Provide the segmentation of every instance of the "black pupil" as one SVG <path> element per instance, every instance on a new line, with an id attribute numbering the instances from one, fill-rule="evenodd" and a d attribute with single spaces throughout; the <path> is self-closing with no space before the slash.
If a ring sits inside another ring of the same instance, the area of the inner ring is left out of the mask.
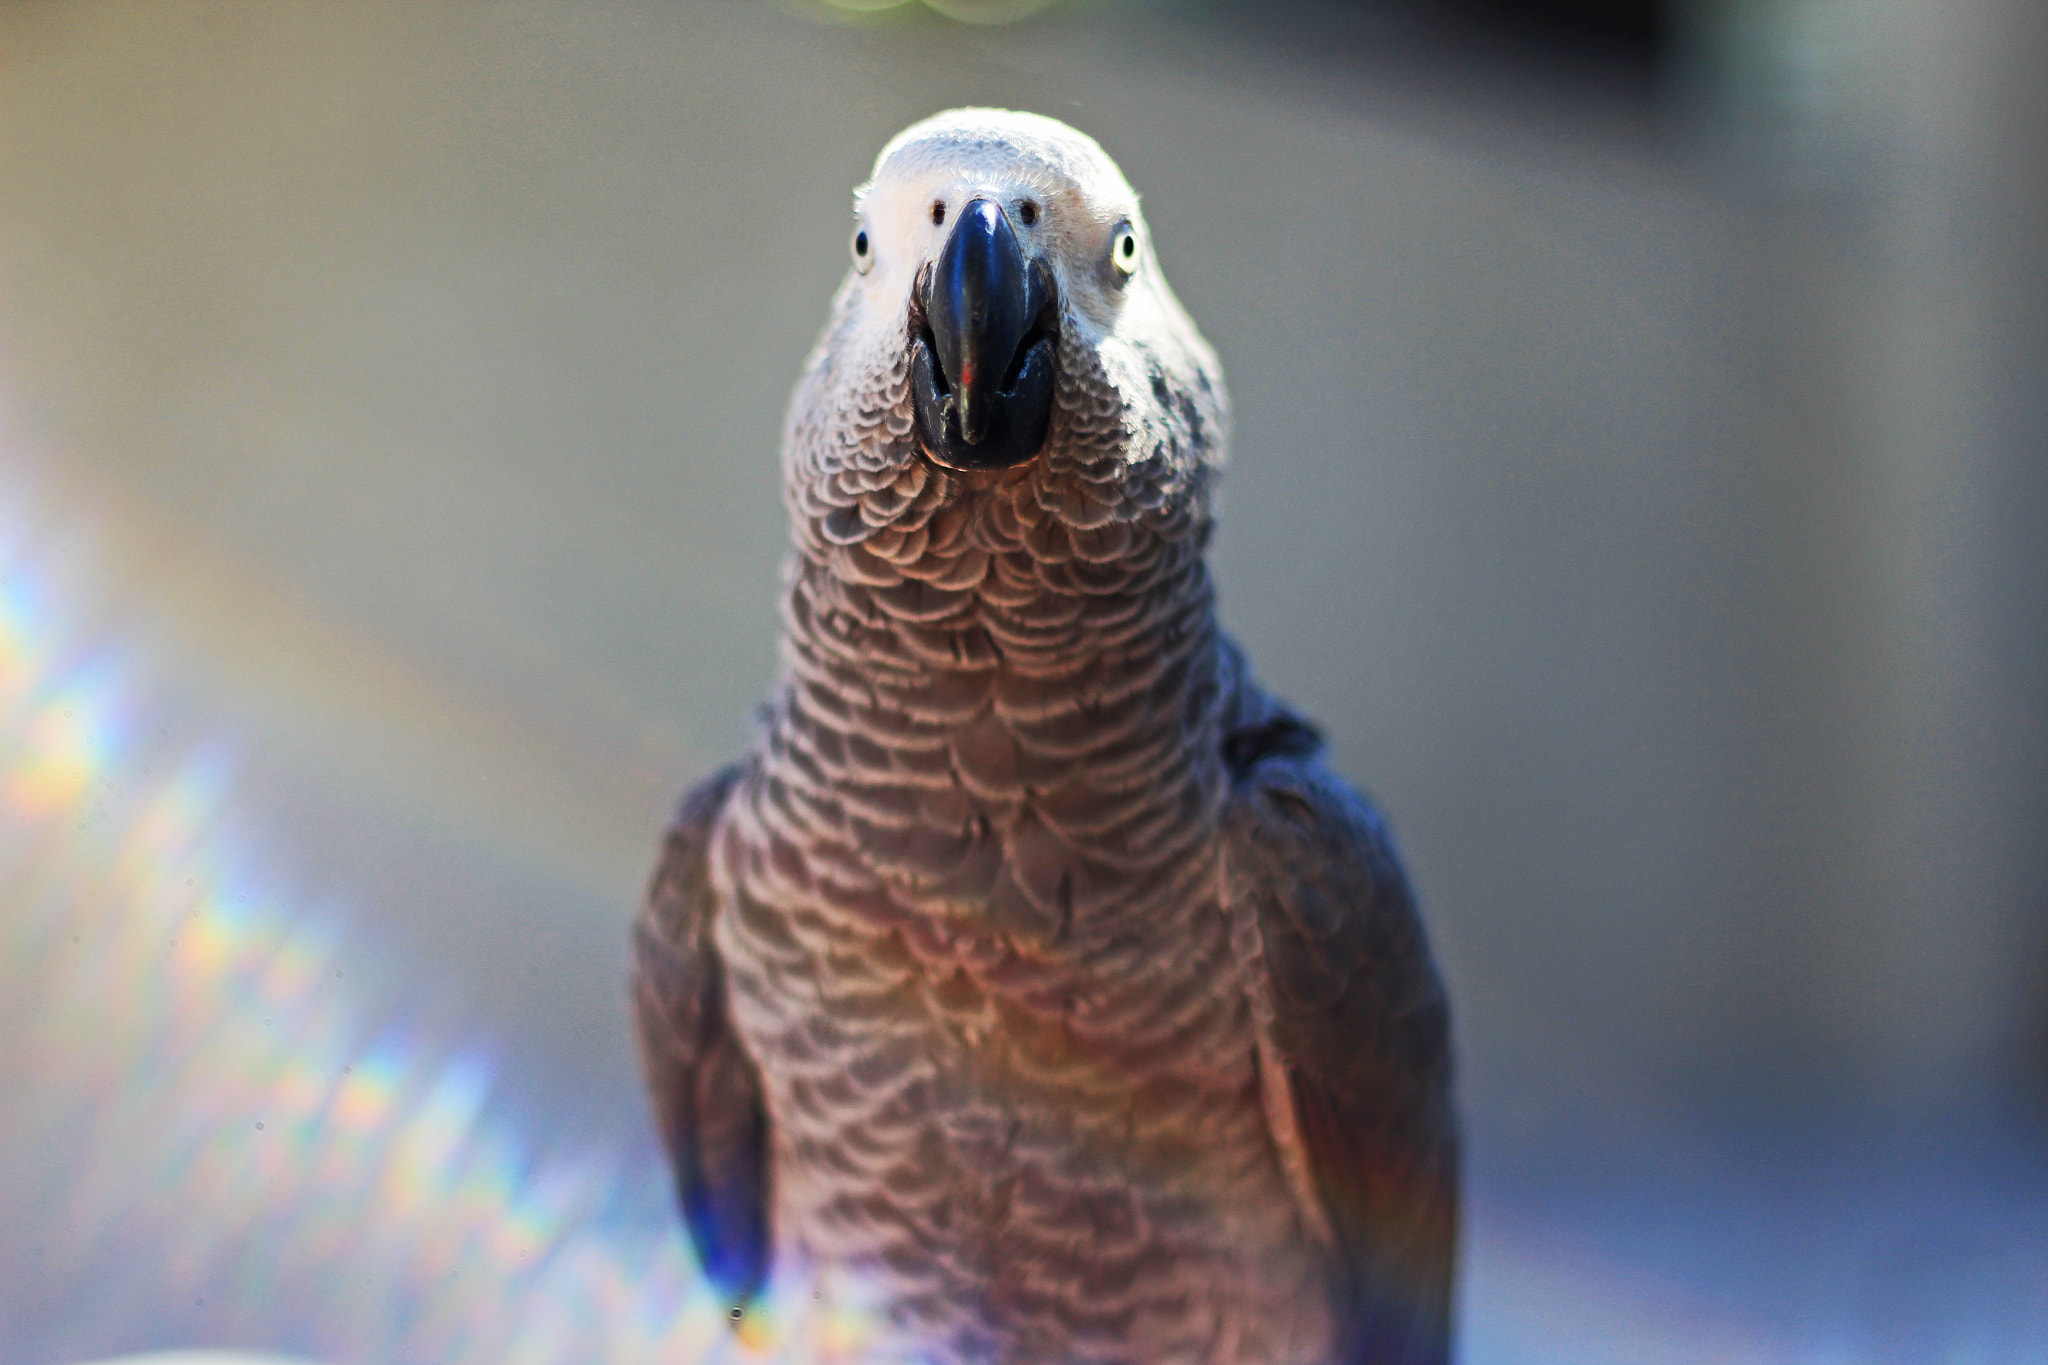
<path id="1" fill-rule="evenodd" d="M 1133 237 L 1126 235 L 1121 244 L 1122 253 L 1127 257 L 1134 254 L 1135 246 L 1135 241 Z"/>
<path id="2" fill-rule="evenodd" d="M 868 249 L 868 241 L 866 232 L 862 231 L 856 234 L 854 245 L 856 253 L 864 256 Z"/>

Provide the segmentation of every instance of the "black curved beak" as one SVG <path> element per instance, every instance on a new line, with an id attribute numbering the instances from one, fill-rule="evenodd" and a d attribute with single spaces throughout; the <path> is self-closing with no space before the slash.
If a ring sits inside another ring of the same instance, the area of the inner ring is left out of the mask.
<path id="1" fill-rule="evenodd" d="M 922 277 L 913 302 L 912 389 L 923 448 L 936 463 L 959 469 L 1002 469 L 1032 458 L 1043 447 L 1049 427 L 1056 365 L 1058 313 L 1051 274 L 1042 261 L 1028 261 L 1001 205 L 978 198 L 965 207 L 938 258 Z"/>

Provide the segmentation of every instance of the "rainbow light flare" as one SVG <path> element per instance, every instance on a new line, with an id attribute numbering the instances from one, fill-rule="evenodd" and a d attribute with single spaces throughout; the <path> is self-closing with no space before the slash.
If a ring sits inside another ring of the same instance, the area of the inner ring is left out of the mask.
<path id="1" fill-rule="evenodd" d="M 171 742 L 149 657 L 111 647 L 93 621 L 90 540 L 0 487 L 0 945 L 0 1221 L 12 1234 L 0 1274 L 0 1359 L 65 1362 L 139 1349 L 195 1345 L 283 1352 L 346 1365 L 795 1364 L 792 1340 L 813 1342 L 804 1365 L 860 1361 L 871 1331 L 858 1303 L 814 1303 L 800 1271 L 788 1271 L 735 1332 L 696 1275 L 674 1216 L 667 1173 L 630 1130 L 613 1150 L 555 1150 L 534 1118 L 495 1100 L 489 1052 L 373 1020 L 375 987 L 408 977 L 349 917 L 290 894 L 264 833 L 238 818 L 228 746 Z M 1667 1302 L 1623 1267 L 1560 1254 L 1528 1231 L 1490 1225 L 1483 1211 L 1468 1227 L 1467 1361 L 1845 1362 L 1854 1356 L 1805 1353 L 1691 1301 Z"/>
<path id="2" fill-rule="evenodd" d="M 701 1286 L 675 1223 L 665 1171 L 647 1153 L 543 1151 L 491 1097 L 494 1067 L 482 1051 L 451 1047 L 415 1028 L 372 1031 L 359 980 L 393 979 L 342 914 L 298 905 L 266 865 L 264 841 L 237 821 L 228 750 L 204 743 L 173 753 L 167 728 L 153 724 L 147 659 L 84 637 L 88 586 L 76 570 L 86 539 L 16 503 L 0 508 L 0 869 L 5 882 L 0 1022 L 8 1103 L 0 1109 L 0 1215 L 24 1257 L 0 1277 L 0 1358 L 57 1360 L 187 1343 L 281 1350 L 339 1362 L 475 1362 L 479 1365 L 784 1360 L 778 1318 L 822 1327 L 827 1357 L 851 1358 L 866 1335 L 856 1317 L 809 1304 L 783 1315 L 774 1295 L 735 1331 Z"/>

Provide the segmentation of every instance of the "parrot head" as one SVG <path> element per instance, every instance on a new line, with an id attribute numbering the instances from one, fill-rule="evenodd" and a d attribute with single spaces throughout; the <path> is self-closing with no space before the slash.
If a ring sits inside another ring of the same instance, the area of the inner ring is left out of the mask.
<path id="1" fill-rule="evenodd" d="M 1197 485 L 1222 456 L 1226 405 L 1218 363 L 1161 276 L 1137 195 L 1095 141 L 1052 118 L 1004 110 L 960 108 L 906 128 L 881 151 L 871 179 L 856 191 L 850 269 L 792 407 L 789 446 L 797 501 L 830 515 L 847 538 L 889 524 L 892 497 L 869 498 L 857 518 L 845 498 L 855 487 L 878 488 L 914 461 L 943 488 L 973 487 L 995 476 L 1085 474 L 1088 497 L 1099 504 L 1150 504 Z"/>

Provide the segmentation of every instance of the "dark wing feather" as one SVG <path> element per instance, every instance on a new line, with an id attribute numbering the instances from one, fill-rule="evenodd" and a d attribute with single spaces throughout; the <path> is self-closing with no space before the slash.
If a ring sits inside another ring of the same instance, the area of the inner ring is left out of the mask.
<path id="1" fill-rule="evenodd" d="M 726 1007 L 724 973 L 710 934 L 716 906 L 707 868 L 712 826 L 742 771 L 736 764 L 718 772 L 689 793 L 672 828 L 635 930 L 632 994 L 643 1069 L 661 1135 L 671 1157 L 681 1209 L 704 1272 L 729 1304 L 741 1308 L 758 1291 L 769 1262 L 768 1191 L 769 1130 L 758 1072 L 736 1037 Z"/>
<path id="2" fill-rule="evenodd" d="M 1261 1058 L 1285 1083 L 1268 1091 L 1292 1109 L 1293 1134 L 1276 1124 L 1276 1142 L 1294 1147 L 1308 1174 L 1309 1194 L 1334 1237 L 1343 1342 L 1334 1365 L 1441 1365 L 1449 1359 L 1457 1213 L 1457 1158 L 1446 1001 L 1394 845 L 1378 812 L 1324 763 L 1313 728 L 1275 707 L 1229 737 L 1225 753 L 1236 780 L 1226 826 L 1227 891 L 1239 923 L 1255 927 L 1252 986 L 1262 1027 Z"/>

